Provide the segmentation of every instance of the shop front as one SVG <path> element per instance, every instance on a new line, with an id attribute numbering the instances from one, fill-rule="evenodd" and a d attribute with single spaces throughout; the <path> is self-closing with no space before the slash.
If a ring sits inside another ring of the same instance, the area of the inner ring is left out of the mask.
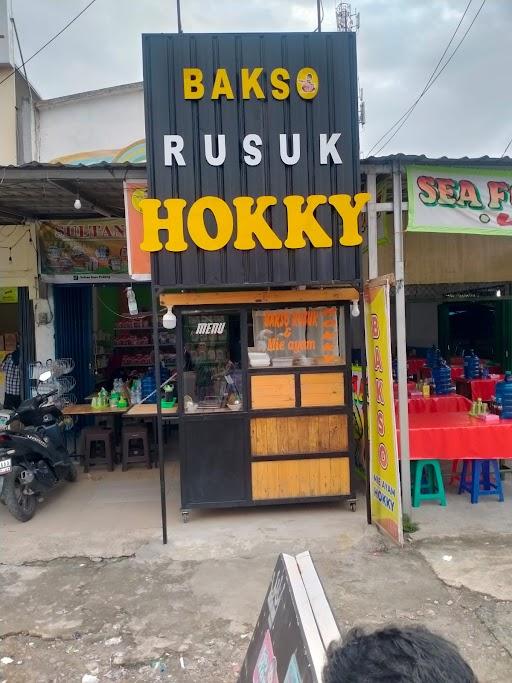
<path id="1" fill-rule="evenodd" d="M 143 37 L 144 74 L 148 152 L 148 198 L 140 202 L 143 218 L 142 236 L 134 240 L 129 225 L 130 263 L 144 263 L 140 255 L 150 253 L 155 327 L 160 306 L 168 310 L 163 319 L 176 328 L 182 512 L 185 518 L 193 507 L 221 507 L 347 499 L 354 505 L 351 362 L 351 305 L 359 299 L 360 215 L 369 195 L 359 193 L 355 39 L 353 34 L 260 34 L 256 35 L 166 35 Z M 155 365 L 157 386 L 162 383 L 158 358 Z M 143 266 L 131 269 L 132 278 L 148 269 Z M 160 465 L 163 485 L 163 445 L 160 439 Z"/>

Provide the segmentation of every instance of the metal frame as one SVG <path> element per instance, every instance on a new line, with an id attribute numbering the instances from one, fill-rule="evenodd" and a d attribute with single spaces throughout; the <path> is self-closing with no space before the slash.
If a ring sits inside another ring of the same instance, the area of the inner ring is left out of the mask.
<path id="1" fill-rule="evenodd" d="M 405 299 L 405 268 L 402 211 L 408 209 L 408 203 L 402 201 L 402 171 L 399 162 L 392 165 L 377 166 L 369 165 L 364 169 L 367 179 L 367 186 L 373 195 L 367 207 L 368 229 L 369 279 L 376 279 L 378 275 L 377 212 L 393 210 L 394 241 L 394 265 L 396 284 L 396 341 L 397 345 L 399 406 L 400 435 L 402 511 L 410 516 L 412 512 L 410 485 L 410 462 L 408 418 L 407 378 Z M 376 190 L 376 174 L 392 174 L 393 182 L 393 202 L 376 203 L 374 199 Z M 371 518 L 371 512 L 369 508 L 367 517 Z"/>

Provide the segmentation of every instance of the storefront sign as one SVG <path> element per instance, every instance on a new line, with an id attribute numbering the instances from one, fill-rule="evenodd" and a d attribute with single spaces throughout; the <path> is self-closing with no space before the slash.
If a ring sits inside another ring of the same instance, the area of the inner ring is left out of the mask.
<path id="1" fill-rule="evenodd" d="M 283 285 L 352 282 L 358 278 L 359 216 L 370 195 L 358 192 L 358 158 L 357 85 L 354 34 L 321 34 L 173 35 L 146 35 L 143 39 L 144 76 L 150 198 L 140 201 L 143 217 L 143 238 L 139 243 L 142 251 L 155 254 L 155 279 L 159 285 L 220 286 Z"/>
<path id="2" fill-rule="evenodd" d="M 417 166 L 409 166 L 407 170 L 409 211 L 407 231 L 474 234 L 500 236 L 512 236 L 512 171 L 503 169 Z"/>
<path id="3" fill-rule="evenodd" d="M 366 350 L 368 362 L 368 411 L 370 454 L 370 489 L 372 521 L 399 544 L 403 543 L 400 482 L 398 460 L 393 387 L 389 314 L 389 281 L 384 284 L 371 281 L 364 288 Z"/>
<path id="4" fill-rule="evenodd" d="M 46 221 L 41 224 L 38 233 L 39 246 L 41 258 L 41 276 L 47 282 L 60 283 L 87 282 L 126 282 L 128 278 L 128 264 L 124 220 L 104 219 L 106 220 L 59 221 Z"/>
<path id="5" fill-rule="evenodd" d="M 0 287 L 0 303 L 6 304 L 7 303 L 18 303 L 18 287 Z"/>
<path id="6" fill-rule="evenodd" d="M 147 182 L 144 178 L 140 180 L 127 180 L 123 182 L 128 258 L 128 266 L 130 278 L 135 281 L 151 281 L 151 272 L 150 255 L 147 251 L 143 251 L 140 247 L 143 237 L 143 230 L 142 211 L 140 207 L 141 200 L 147 198 Z"/>

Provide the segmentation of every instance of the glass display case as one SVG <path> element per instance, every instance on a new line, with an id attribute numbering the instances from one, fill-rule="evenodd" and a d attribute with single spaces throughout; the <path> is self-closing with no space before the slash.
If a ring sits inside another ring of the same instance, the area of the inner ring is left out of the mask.
<path id="1" fill-rule="evenodd" d="M 185 413 L 204 412 L 221 412 L 240 411 L 243 407 L 243 385 L 241 367 L 240 313 L 207 314 L 199 313 L 186 313 L 182 315 L 184 359 L 184 409 Z"/>
<path id="2" fill-rule="evenodd" d="M 282 367 L 304 366 L 345 365 L 345 322 L 343 311 L 335 306 L 319 306 L 260 310 L 252 310 L 252 345 L 248 348 L 249 368 Z"/>

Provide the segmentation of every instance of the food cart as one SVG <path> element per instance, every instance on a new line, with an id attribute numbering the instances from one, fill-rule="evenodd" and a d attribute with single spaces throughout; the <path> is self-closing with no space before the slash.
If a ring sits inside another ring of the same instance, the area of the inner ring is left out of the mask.
<path id="1" fill-rule="evenodd" d="M 141 253 L 150 254 L 155 328 L 162 305 L 168 309 L 163 322 L 176 328 L 182 509 L 185 520 L 192 507 L 238 506 L 317 500 L 348 500 L 355 505 L 351 472 L 353 467 L 351 360 L 351 306 L 360 298 L 360 217 L 370 195 L 359 193 L 357 83 L 354 33 L 299 34 L 151 35 L 143 37 L 144 80 L 148 163 L 148 198 L 139 202 L 144 224 L 138 238 L 128 237 L 132 273 Z M 162 441 L 160 437 L 161 492 L 165 542 L 165 492 Z M 155 346 L 156 382 L 160 386 L 158 342 Z"/>

